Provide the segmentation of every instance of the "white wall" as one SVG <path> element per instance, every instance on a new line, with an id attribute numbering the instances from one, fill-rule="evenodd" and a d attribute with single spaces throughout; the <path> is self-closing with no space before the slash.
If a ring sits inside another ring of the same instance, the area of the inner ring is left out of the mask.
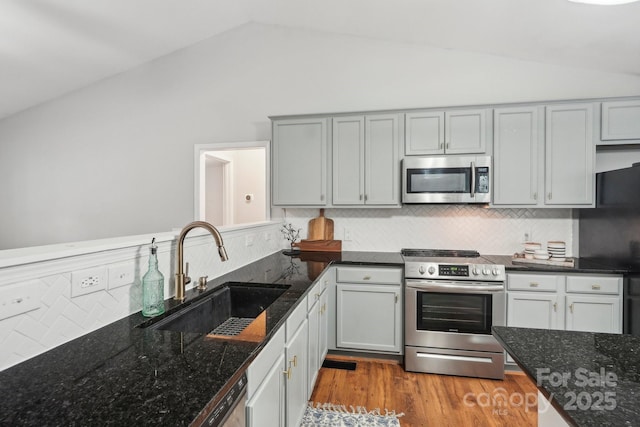
<path id="1" fill-rule="evenodd" d="M 269 115 L 419 107 L 631 95 L 640 94 L 640 76 L 607 73 L 542 64 L 464 52 L 254 24 L 249 24 L 17 115 L 0 122 L 0 245 L 0 249 L 152 232 L 179 227 L 193 219 L 193 145 L 221 141 L 269 140 L 270 136 Z"/>
<path id="2" fill-rule="evenodd" d="M 234 167 L 234 224 L 243 224 L 264 221 L 266 212 L 266 155 L 264 149 L 246 149 L 233 151 Z M 253 196 L 252 200 L 248 201 L 244 198 L 248 193 Z"/>

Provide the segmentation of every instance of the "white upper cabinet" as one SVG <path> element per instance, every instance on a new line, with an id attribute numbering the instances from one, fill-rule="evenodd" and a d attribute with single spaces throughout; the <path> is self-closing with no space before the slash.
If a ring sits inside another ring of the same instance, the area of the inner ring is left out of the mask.
<path id="1" fill-rule="evenodd" d="M 594 106 L 593 104 L 577 103 L 547 106 L 531 106 L 494 109 L 494 175 L 493 206 L 530 206 L 534 207 L 579 206 L 594 205 L 595 181 Z"/>
<path id="2" fill-rule="evenodd" d="M 307 119 L 297 119 L 275 120 L 273 124 L 272 189 L 272 204 L 280 206 L 325 206 L 327 202 L 327 118 L 309 118 Z"/>
<path id="3" fill-rule="evenodd" d="M 339 117 L 333 118 L 332 158 L 333 174 L 333 205 L 400 205 L 399 164 L 400 128 L 399 130 L 400 115 L 395 114 Z"/>
<path id="4" fill-rule="evenodd" d="M 594 120 L 594 105 L 590 103 L 586 104 L 576 103 L 574 104 L 555 105 L 546 107 L 545 163 L 545 189 L 544 200 L 546 205 L 593 205 L 595 188 L 595 146 L 593 138 Z"/>
<path id="5" fill-rule="evenodd" d="M 487 127 L 487 119 L 491 113 L 491 109 L 477 109 L 469 110 L 432 111 L 405 113 L 405 155 L 412 155 L 456 154 L 479 153 L 486 153 Z"/>
<path id="6" fill-rule="evenodd" d="M 620 144 L 619 140 L 640 140 L 640 100 L 633 100 L 631 101 L 619 101 L 603 102 L 601 106 L 602 121 L 601 136 L 601 141 L 613 141 L 610 143 Z"/>
<path id="7" fill-rule="evenodd" d="M 494 176 L 493 201 L 494 205 L 537 205 L 539 200 L 539 188 L 543 174 L 543 145 L 544 130 L 539 107 L 502 108 L 494 110 Z"/>

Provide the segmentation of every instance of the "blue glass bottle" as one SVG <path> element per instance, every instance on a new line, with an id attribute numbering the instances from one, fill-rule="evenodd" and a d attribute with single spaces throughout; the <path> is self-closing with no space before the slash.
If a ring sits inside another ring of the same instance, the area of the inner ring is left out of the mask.
<path id="1" fill-rule="evenodd" d="M 153 317 L 164 313 L 164 277 L 158 268 L 157 251 L 157 247 L 155 244 L 155 238 L 153 238 L 150 249 L 149 263 L 149 267 L 142 280 L 143 301 L 142 314 L 147 317 Z"/>

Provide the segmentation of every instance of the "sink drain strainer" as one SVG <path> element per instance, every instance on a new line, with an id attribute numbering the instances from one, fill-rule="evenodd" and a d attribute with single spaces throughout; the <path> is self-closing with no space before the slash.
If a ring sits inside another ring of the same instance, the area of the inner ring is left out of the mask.
<path id="1" fill-rule="evenodd" d="M 214 329 L 211 333 L 215 335 L 219 335 L 234 336 L 239 335 L 249 324 L 253 322 L 254 318 L 247 318 L 231 317 Z"/>

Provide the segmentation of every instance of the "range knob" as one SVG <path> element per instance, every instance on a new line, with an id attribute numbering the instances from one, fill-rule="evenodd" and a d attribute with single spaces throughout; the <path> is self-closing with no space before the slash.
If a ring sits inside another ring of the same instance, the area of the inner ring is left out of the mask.
<path id="1" fill-rule="evenodd" d="M 420 266 L 418 270 L 418 272 L 422 275 L 424 275 L 426 271 L 425 267 L 424 266 Z"/>
<path id="2" fill-rule="evenodd" d="M 491 272 L 490 268 L 487 266 L 483 266 L 482 269 L 482 274 L 485 275 L 489 275 Z"/>
<path id="3" fill-rule="evenodd" d="M 432 275 L 436 272 L 434 271 L 436 271 L 434 266 L 430 266 L 428 269 L 429 274 Z"/>
<path id="4" fill-rule="evenodd" d="M 494 276 L 498 276 L 499 274 L 499 269 L 496 267 L 495 266 L 492 270 L 493 277 Z"/>
<path id="5" fill-rule="evenodd" d="M 479 274 L 479 270 L 478 270 L 477 266 L 474 265 L 472 268 L 471 273 L 475 276 L 477 276 Z"/>

